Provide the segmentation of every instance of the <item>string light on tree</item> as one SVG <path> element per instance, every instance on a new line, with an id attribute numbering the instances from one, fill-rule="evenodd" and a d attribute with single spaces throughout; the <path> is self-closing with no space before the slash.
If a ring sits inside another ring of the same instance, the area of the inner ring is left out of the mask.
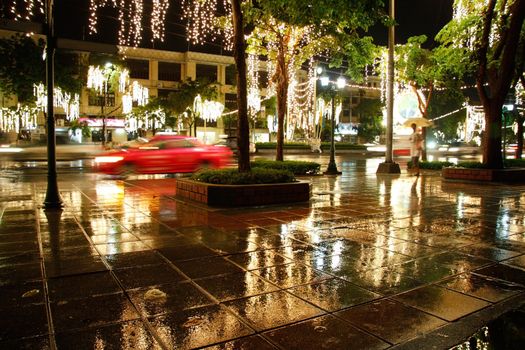
<path id="1" fill-rule="evenodd" d="M 17 104 L 16 109 L 15 107 L 7 108 L 0 108 L 0 130 L 19 133 L 22 129 L 29 130 L 34 130 L 37 126 L 38 108 L 30 107 L 26 105 Z"/>
<path id="2" fill-rule="evenodd" d="M 11 4 L 9 5 L 10 11 L 16 21 L 21 20 L 25 20 L 29 21 L 34 17 L 35 10 L 41 14 L 44 14 L 44 4 L 43 0 L 10 0 Z M 22 1 L 23 6 L 17 5 Z M 23 12 L 19 11 L 20 8 L 23 8 Z"/>
<path id="3" fill-rule="evenodd" d="M 58 87 L 54 88 L 53 103 L 55 107 L 59 107 L 63 109 L 66 116 L 67 120 L 74 120 L 79 117 L 80 103 L 79 94 L 74 94 L 73 96 L 69 93 L 63 91 Z M 36 104 L 37 108 L 43 111 L 47 110 L 47 93 L 45 85 L 41 83 L 34 85 L 34 95 L 36 98 Z"/>
<path id="4" fill-rule="evenodd" d="M 187 20 L 187 40 L 193 44 L 197 44 L 202 45 L 207 39 L 216 40 L 215 29 L 215 16 L 217 9 L 217 0 L 182 0 L 182 19 Z"/>
<path id="5" fill-rule="evenodd" d="M 163 42 L 165 33 L 165 24 L 164 26 L 167 11 L 169 7 L 169 0 L 153 0 L 153 8 L 151 25 L 152 27 L 152 41 L 157 39 Z"/>

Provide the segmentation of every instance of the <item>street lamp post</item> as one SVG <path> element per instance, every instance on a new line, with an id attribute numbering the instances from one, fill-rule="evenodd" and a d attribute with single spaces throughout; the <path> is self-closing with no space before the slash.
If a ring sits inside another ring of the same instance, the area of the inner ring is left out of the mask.
<path id="1" fill-rule="evenodd" d="M 335 104 L 335 99 L 336 89 L 343 89 L 347 83 L 343 77 L 339 77 L 336 83 L 329 81 L 328 77 L 321 77 L 321 86 L 330 86 L 331 92 L 331 103 L 332 107 L 331 116 L 331 139 L 330 154 L 330 158 L 327 169 L 324 174 L 331 175 L 335 175 L 342 174 L 337 168 L 335 160 L 335 115 L 336 111 Z"/>
<path id="2" fill-rule="evenodd" d="M 53 93 L 54 91 L 54 58 L 56 43 L 54 33 L 54 4 L 53 0 L 47 0 L 45 4 L 46 6 L 46 72 L 47 94 L 47 117 L 46 121 L 47 131 L 47 151 L 48 165 L 47 186 L 46 195 L 44 201 L 44 207 L 46 210 L 51 209 L 60 209 L 64 206 L 59 193 L 57 179 L 56 156 L 56 141 Z"/>

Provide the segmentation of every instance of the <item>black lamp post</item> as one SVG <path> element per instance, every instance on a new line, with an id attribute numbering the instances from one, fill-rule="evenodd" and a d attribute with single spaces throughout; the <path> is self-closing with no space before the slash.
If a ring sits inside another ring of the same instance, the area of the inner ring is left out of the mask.
<path id="1" fill-rule="evenodd" d="M 56 154 L 56 135 L 55 130 L 54 103 L 54 57 L 56 45 L 54 33 L 54 4 L 53 0 L 46 0 L 45 6 L 46 16 L 46 68 L 47 102 L 46 120 L 47 132 L 47 151 L 48 165 L 47 186 L 46 195 L 44 201 L 44 207 L 46 210 L 51 209 L 60 209 L 64 206 L 59 193 L 57 181 Z"/>
<path id="2" fill-rule="evenodd" d="M 328 77 L 321 77 L 320 80 L 322 86 L 329 86 L 330 90 L 332 110 L 331 115 L 331 137 L 330 158 L 329 163 L 327 169 L 323 174 L 330 175 L 337 175 L 342 174 L 337 168 L 335 160 L 335 114 L 336 110 L 335 105 L 335 101 L 336 89 L 343 89 L 347 83 L 343 77 L 339 77 L 336 83 L 330 81 Z"/>

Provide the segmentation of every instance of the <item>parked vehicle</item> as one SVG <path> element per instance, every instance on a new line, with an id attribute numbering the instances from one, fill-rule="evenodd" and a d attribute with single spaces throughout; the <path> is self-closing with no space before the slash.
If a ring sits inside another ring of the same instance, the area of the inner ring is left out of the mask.
<path id="1" fill-rule="evenodd" d="M 203 168 L 220 168 L 228 166 L 232 163 L 232 152 L 228 147 L 211 146 L 202 144 L 196 139 L 183 136 L 178 136 L 149 142 L 132 147 L 116 150 L 106 152 L 95 157 L 94 164 L 94 169 L 105 174 L 116 175 L 126 175 L 134 173 L 148 174 L 161 173 L 182 173 L 193 172 Z"/>

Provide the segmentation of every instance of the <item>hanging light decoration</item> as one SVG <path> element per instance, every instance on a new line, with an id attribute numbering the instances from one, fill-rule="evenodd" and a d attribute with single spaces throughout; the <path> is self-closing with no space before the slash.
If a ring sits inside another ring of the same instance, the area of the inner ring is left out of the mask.
<path id="1" fill-rule="evenodd" d="M 218 102 L 214 101 L 205 100 L 203 101 L 200 94 L 195 97 L 194 101 L 193 108 L 194 113 L 198 115 L 201 118 L 206 121 L 215 121 L 221 116 L 224 109 L 224 105 Z"/>
<path id="2" fill-rule="evenodd" d="M 79 117 L 80 103 L 80 99 L 78 94 L 71 95 L 70 93 L 62 91 L 59 87 L 55 87 L 54 92 L 53 101 L 54 107 L 59 107 L 63 109 L 66 115 L 67 120 L 74 120 Z M 45 111 L 47 108 L 47 90 L 43 83 L 34 85 L 33 93 L 36 98 L 36 105 L 38 110 Z"/>
<path id="3" fill-rule="evenodd" d="M 142 34 L 143 28 L 142 23 L 142 19 L 144 15 L 144 0 L 90 0 L 89 34 L 97 33 L 98 15 L 98 10 L 105 7 L 112 7 L 118 9 L 118 17 L 120 24 L 118 35 L 118 40 L 120 45 L 132 46 L 137 47 L 140 43 L 142 39 Z M 151 17 L 152 40 L 159 40 L 163 41 L 165 33 L 165 28 L 164 24 L 167 11 L 169 7 L 169 0 L 152 0 L 153 7 Z"/>
<path id="4" fill-rule="evenodd" d="M 247 74 L 248 78 L 248 91 L 247 102 L 251 118 L 255 118 L 257 112 L 261 111 L 261 100 L 259 86 L 259 61 L 257 55 L 253 54 L 248 54 L 248 70 Z"/>
<path id="5" fill-rule="evenodd" d="M 152 34 L 152 41 L 156 40 L 164 41 L 165 29 L 165 24 L 164 26 L 167 11 L 169 7 L 169 0 L 153 0 L 153 8 L 151 24 L 153 36 Z"/>
<path id="6" fill-rule="evenodd" d="M 203 45 L 207 39 L 214 40 L 216 39 L 215 30 L 215 16 L 217 9 L 217 0 L 182 0 L 182 19 L 187 20 L 187 40 L 193 44 Z"/>
<path id="7" fill-rule="evenodd" d="M 42 14 L 44 14 L 44 4 L 43 0 L 23 0 L 24 7 L 19 7 L 17 3 L 22 1 L 10 0 L 10 4 L 9 7 L 10 11 L 13 16 L 15 21 L 22 20 L 31 20 L 35 14 L 35 12 Z M 23 12 L 19 11 L 20 8 L 24 8 Z"/>
<path id="8" fill-rule="evenodd" d="M 0 130 L 19 133 L 21 129 L 31 130 L 37 128 L 37 119 L 39 111 L 37 108 L 31 107 L 25 105 L 17 104 L 16 109 L 15 107 L 9 108 L 0 108 Z"/>

